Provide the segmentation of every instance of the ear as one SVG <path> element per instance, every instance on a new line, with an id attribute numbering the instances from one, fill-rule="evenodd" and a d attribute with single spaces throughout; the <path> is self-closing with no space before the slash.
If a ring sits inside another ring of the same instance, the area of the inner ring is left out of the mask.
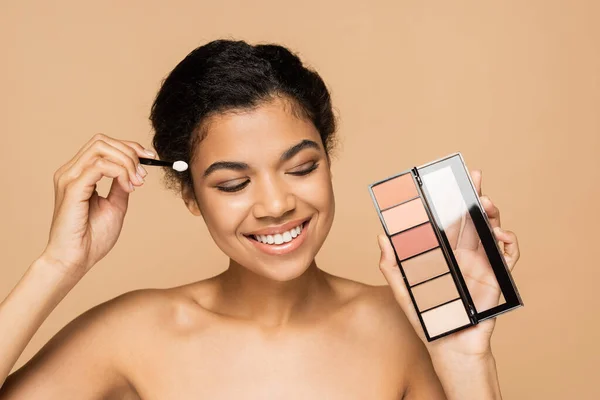
<path id="1" fill-rule="evenodd" d="M 182 197 L 185 204 L 188 209 L 193 215 L 197 216 L 201 216 L 201 212 L 192 187 L 187 185 L 182 188 Z"/>

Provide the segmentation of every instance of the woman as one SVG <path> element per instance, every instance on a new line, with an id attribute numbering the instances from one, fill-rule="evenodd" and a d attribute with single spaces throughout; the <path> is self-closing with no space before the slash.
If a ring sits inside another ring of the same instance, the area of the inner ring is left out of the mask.
<path id="1" fill-rule="evenodd" d="M 214 41 L 191 52 L 164 81 L 152 108 L 151 119 L 156 133 L 153 143 L 160 159 L 189 161 L 190 169 L 183 173 L 167 170 L 170 186 L 179 190 L 189 211 L 204 220 L 214 241 L 230 258 L 229 269 L 213 278 L 166 290 L 142 290 L 128 293 L 91 309 L 66 326 L 34 358 L 14 374 L 7 376 L 21 352 L 49 313 L 90 268 L 108 253 L 118 239 L 130 195 L 148 173 L 139 164 L 139 157 L 155 157 L 139 144 L 97 134 L 55 174 L 55 209 L 48 245 L 0 307 L 0 368 L 0 399 L 280 399 L 496 399 L 500 394 L 490 342 L 494 320 L 428 344 L 411 305 L 391 247 L 385 235 L 378 237 L 381 250 L 380 268 L 390 286 L 374 287 L 333 276 L 319 269 L 314 260 L 332 225 L 334 208 L 329 156 L 334 143 L 335 124 L 328 90 L 318 74 L 305 68 L 299 59 L 283 47 L 272 45 L 251 46 L 243 42 Z M 500 230 L 499 212 L 489 199 L 481 198 L 511 268 L 519 257 L 515 234 Z M 103 177 L 114 178 L 107 198 L 99 197 L 94 186 Z M 471 173 L 478 190 L 481 186 L 481 173 Z"/>

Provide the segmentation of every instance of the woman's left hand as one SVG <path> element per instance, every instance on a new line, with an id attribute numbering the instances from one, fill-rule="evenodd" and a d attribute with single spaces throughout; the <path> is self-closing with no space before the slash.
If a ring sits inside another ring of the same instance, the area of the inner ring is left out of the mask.
<path id="1" fill-rule="evenodd" d="M 491 355 L 490 340 L 495 324 L 495 318 L 487 320 L 467 329 L 454 333 L 429 343 L 425 336 L 396 260 L 393 248 L 385 234 L 380 234 L 378 239 L 381 250 L 380 268 L 391 288 L 396 299 L 407 316 L 415 330 L 427 347 L 433 359 L 479 358 Z M 488 305 L 487 308 L 497 305 L 500 294 L 499 288 L 478 237 L 470 220 L 467 215 L 468 221 L 457 221 L 456 227 L 450 227 L 446 232 L 470 292 L 476 305 Z M 513 269 L 519 258 L 519 248 L 516 235 L 510 231 L 502 230 L 500 226 L 500 213 L 498 209 L 489 198 L 481 194 L 481 171 L 472 171 L 471 176 L 483 206 L 500 246 L 509 269 Z"/>

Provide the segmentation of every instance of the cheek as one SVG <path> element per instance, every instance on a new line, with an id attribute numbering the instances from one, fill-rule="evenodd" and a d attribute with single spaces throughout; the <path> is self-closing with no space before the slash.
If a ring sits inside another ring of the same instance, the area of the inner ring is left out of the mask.
<path id="1" fill-rule="evenodd" d="M 223 196 L 218 193 L 214 194 L 211 193 L 201 196 L 200 205 L 203 217 L 209 231 L 215 236 L 219 236 L 228 235 L 234 233 L 245 218 L 248 212 L 250 201 L 243 196 Z"/>
<path id="2" fill-rule="evenodd" d="M 322 213 L 334 211 L 334 201 L 332 181 L 331 181 L 330 176 L 327 171 L 323 171 L 314 177 L 314 180 L 306 181 L 306 183 L 298 185 L 298 195 L 304 201 Z"/>

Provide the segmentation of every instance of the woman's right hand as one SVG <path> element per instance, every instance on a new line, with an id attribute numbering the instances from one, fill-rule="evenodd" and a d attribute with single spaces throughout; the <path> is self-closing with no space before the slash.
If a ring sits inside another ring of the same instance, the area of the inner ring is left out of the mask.
<path id="1" fill-rule="evenodd" d="M 134 191 L 134 186 L 141 186 L 147 173 L 139 163 L 139 157 L 155 158 L 154 152 L 148 152 L 138 143 L 114 139 L 102 134 L 97 134 L 67 163 L 59 168 L 54 175 L 55 201 L 54 212 L 47 246 L 40 257 L 61 268 L 66 275 L 72 278 L 79 279 L 111 250 L 115 244 L 121 231 L 128 204 L 129 194 Z M 95 185 L 103 177 L 113 178 L 110 190 L 106 198 L 99 196 Z"/>

